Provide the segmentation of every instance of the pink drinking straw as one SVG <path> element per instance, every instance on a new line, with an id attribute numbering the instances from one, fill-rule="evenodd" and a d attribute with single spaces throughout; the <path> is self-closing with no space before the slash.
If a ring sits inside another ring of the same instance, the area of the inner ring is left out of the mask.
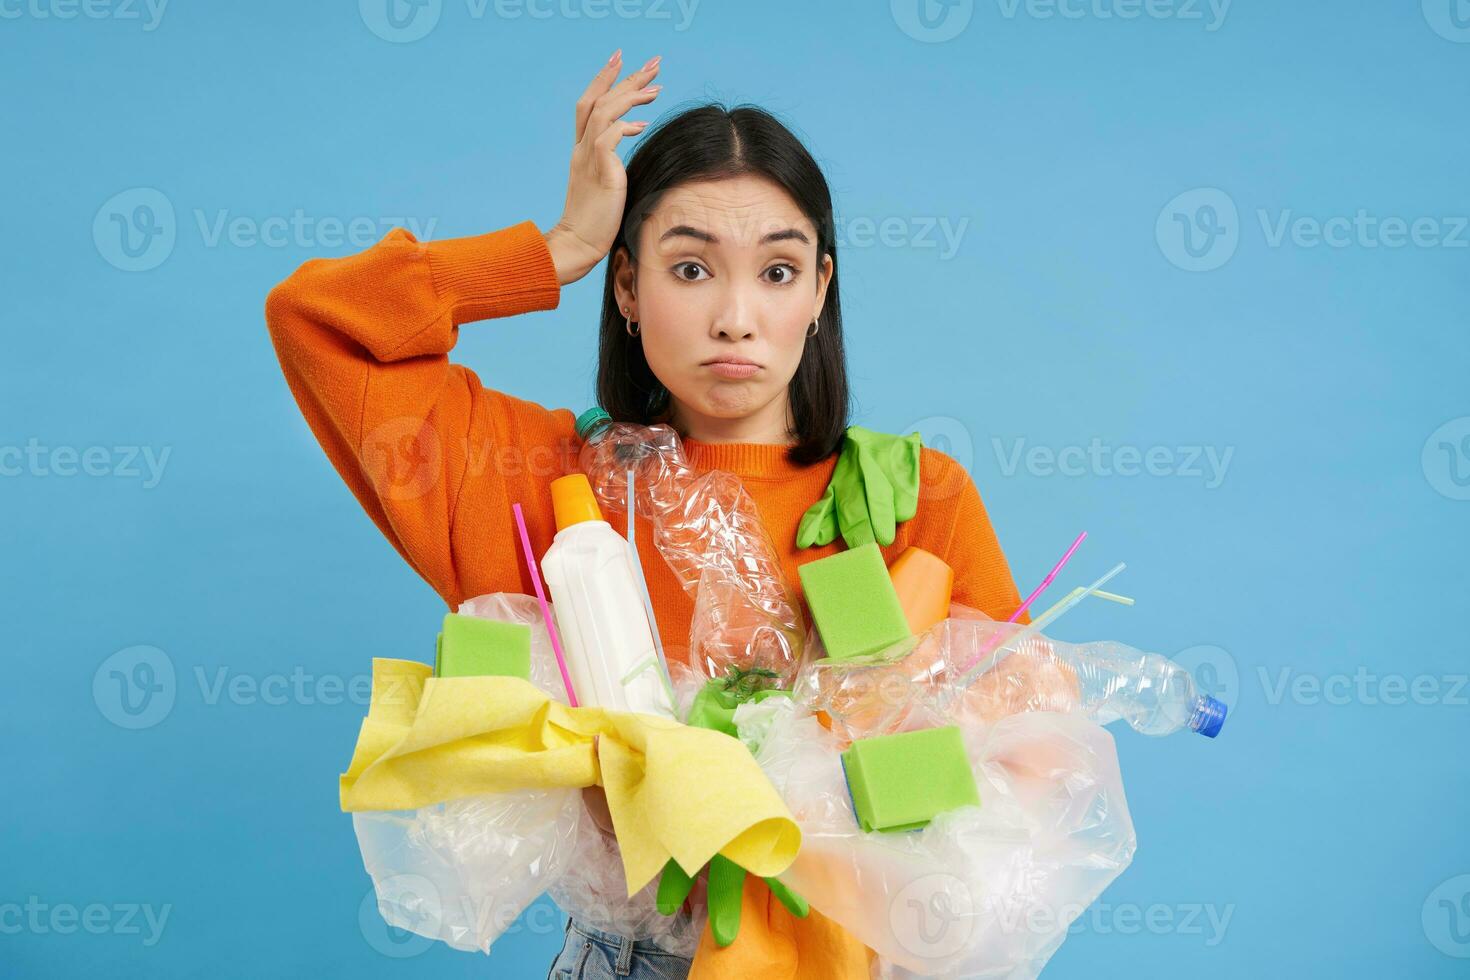
<path id="1" fill-rule="evenodd" d="M 1087 535 L 1085 529 L 1077 537 L 1061 558 L 1052 568 L 1042 581 L 1006 621 L 1011 623 L 1016 622 L 1029 607 L 1053 582 L 1056 576 L 1073 555 Z M 962 676 L 985 656 L 991 652 L 1003 638 L 998 634 L 960 670 Z"/>
<path id="2" fill-rule="evenodd" d="M 1052 568 L 1043 580 L 1009 618 L 1006 622 L 1015 622 L 1030 606 L 1053 582 L 1058 573 L 1068 562 L 1088 534 L 1084 529 L 1077 537 L 1061 558 Z"/>
<path id="3" fill-rule="evenodd" d="M 513 503 L 513 511 L 523 551 L 544 620 L 561 674 L 571 708 L 579 706 L 565 661 L 557 630 L 552 619 L 544 592 L 537 565 L 532 552 L 527 529 L 520 503 Z"/>

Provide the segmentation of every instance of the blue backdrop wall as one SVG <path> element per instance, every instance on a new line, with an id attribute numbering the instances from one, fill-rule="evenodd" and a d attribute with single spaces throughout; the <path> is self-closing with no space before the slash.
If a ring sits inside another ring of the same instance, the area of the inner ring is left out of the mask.
<path id="1" fill-rule="evenodd" d="M 5 819 L 0 839 L 0 971 L 9 976 L 541 976 L 561 941 L 561 918 L 543 902 L 485 960 L 384 930 L 336 791 L 363 711 L 362 683 L 373 655 L 427 659 L 442 605 L 382 539 L 325 461 L 285 387 L 262 320 L 265 293 L 307 257 L 355 252 L 398 224 L 434 238 L 557 219 L 564 194 L 574 99 L 616 46 L 631 66 L 662 52 L 664 94 L 640 119 L 701 98 L 756 102 L 782 115 L 809 142 L 835 189 L 857 421 L 887 431 L 915 429 L 970 468 L 1024 592 L 1080 529 L 1091 531 L 1065 585 L 1128 561 L 1116 585 L 1139 603 L 1080 607 L 1055 632 L 1071 640 L 1113 638 L 1179 658 L 1234 709 L 1218 741 L 1116 733 L 1141 846 L 1133 865 L 1075 925 L 1047 976 L 1464 976 L 1470 951 L 1466 542 L 1470 542 L 1469 182 L 1470 11 L 1462 0 L 1348 4 L 1314 0 L 977 0 L 786 4 L 711 0 L 457 0 L 212 4 L 135 0 L 0 0 L 0 78 L 4 83 L 4 357 L 0 357 Z M 565 291 L 556 312 L 468 328 L 456 355 L 511 394 L 577 410 L 590 404 L 599 272 Z"/>

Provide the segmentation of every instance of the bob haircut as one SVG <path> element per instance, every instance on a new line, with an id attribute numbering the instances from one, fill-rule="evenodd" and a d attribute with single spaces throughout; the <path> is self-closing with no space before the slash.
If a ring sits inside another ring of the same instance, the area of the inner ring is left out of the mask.
<path id="1" fill-rule="evenodd" d="M 830 189 L 816 161 L 793 133 L 766 110 L 751 105 L 730 108 L 714 103 L 693 107 L 663 120 L 645 134 L 626 165 L 628 207 L 609 255 L 625 246 L 636 269 L 638 236 L 644 218 L 653 212 L 665 192 L 681 184 L 749 175 L 763 177 L 783 188 L 817 229 L 817 264 L 826 253 L 832 255 L 833 267 L 816 336 L 809 339 L 787 391 L 797 440 L 786 452 L 788 461 L 802 465 L 818 462 L 840 449 L 850 409 L 838 285 L 838 269 Z M 650 424 L 666 420 L 672 396 L 649 367 L 640 341 L 628 335 L 614 289 L 614 263 L 608 259 L 600 330 L 597 393 L 599 404 L 614 420 Z"/>

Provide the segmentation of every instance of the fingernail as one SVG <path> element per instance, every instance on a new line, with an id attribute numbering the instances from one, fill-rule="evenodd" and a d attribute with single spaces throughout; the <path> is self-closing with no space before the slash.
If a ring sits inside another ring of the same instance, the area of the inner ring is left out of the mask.
<path id="1" fill-rule="evenodd" d="M 661 54 L 652 58 L 645 64 L 641 70 L 645 71 L 650 70 L 658 64 L 661 58 Z"/>
<path id="2" fill-rule="evenodd" d="M 607 63 L 608 67 L 617 62 L 621 54 L 621 49 L 619 48 L 611 55 Z"/>

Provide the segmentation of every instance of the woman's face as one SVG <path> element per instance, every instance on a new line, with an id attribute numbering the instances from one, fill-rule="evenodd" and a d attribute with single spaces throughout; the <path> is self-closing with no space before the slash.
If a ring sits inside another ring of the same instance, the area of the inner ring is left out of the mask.
<path id="1" fill-rule="evenodd" d="M 615 261 L 615 282 L 620 308 L 637 324 L 646 360 L 672 396 L 672 421 L 685 432 L 731 431 L 730 420 L 749 420 L 753 425 L 741 426 L 748 441 L 784 442 L 790 424 L 786 392 L 799 364 L 813 319 L 820 314 L 833 262 L 828 254 L 818 263 L 816 229 L 781 186 L 758 176 L 685 184 L 667 191 L 639 230 L 637 274 L 621 249 Z"/>

